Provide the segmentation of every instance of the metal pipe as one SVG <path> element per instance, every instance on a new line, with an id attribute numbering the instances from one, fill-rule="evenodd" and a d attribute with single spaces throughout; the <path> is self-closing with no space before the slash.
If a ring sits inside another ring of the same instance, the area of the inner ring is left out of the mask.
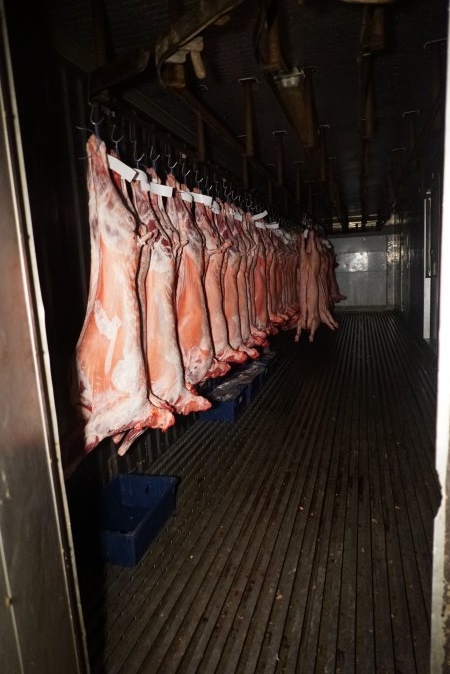
<path id="1" fill-rule="evenodd" d="M 327 132 L 330 128 L 328 124 L 324 124 L 319 126 L 320 134 L 320 178 L 323 183 L 327 182 L 328 169 L 327 162 Z"/>
<path id="2" fill-rule="evenodd" d="M 254 157 L 254 116 L 253 93 L 253 85 L 259 81 L 253 77 L 248 78 L 243 78 L 239 79 L 239 83 L 243 86 L 244 92 L 244 108 L 245 130 L 245 153 L 247 157 Z"/>
<path id="3" fill-rule="evenodd" d="M 284 156 L 283 137 L 287 135 L 286 130 L 273 131 L 273 135 L 276 140 L 276 147 L 277 169 L 277 184 L 281 187 L 284 183 Z"/>
<path id="4" fill-rule="evenodd" d="M 199 111 L 196 113 L 197 129 L 197 138 L 198 156 L 198 160 L 202 162 L 206 162 L 206 153 L 205 130 L 204 121 L 202 116 Z"/>
<path id="5" fill-rule="evenodd" d="M 313 191 L 314 181 L 312 180 L 308 180 L 304 182 L 307 186 L 307 190 L 308 194 L 307 199 L 307 209 L 311 217 L 314 218 L 314 206 Z"/>
<path id="6" fill-rule="evenodd" d="M 249 186 L 249 172 L 248 159 L 247 157 L 244 153 L 242 156 L 242 178 L 244 189 L 248 190 Z"/>
<path id="7" fill-rule="evenodd" d="M 201 115 L 205 123 L 216 133 L 240 156 L 243 151 L 243 146 L 229 130 L 211 113 L 207 109 L 193 94 L 186 89 L 177 89 L 172 92 L 179 96 L 193 110 Z M 260 174 L 269 176 L 270 174 L 266 166 L 256 158 L 252 157 L 249 162 Z"/>
<path id="8" fill-rule="evenodd" d="M 291 163 L 295 166 L 296 171 L 295 192 L 295 200 L 297 204 L 301 204 L 302 192 L 302 167 L 304 162 L 299 160 Z"/>

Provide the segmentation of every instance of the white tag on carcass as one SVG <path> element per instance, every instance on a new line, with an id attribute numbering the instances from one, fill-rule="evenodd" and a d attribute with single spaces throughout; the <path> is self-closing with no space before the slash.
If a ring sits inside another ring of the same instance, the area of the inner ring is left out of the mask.
<path id="1" fill-rule="evenodd" d="M 173 188 L 167 185 L 160 184 L 153 182 L 150 185 L 150 189 L 151 193 L 156 194 L 163 197 L 173 197 Z"/>
<path id="2" fill-rule="evenodd" d="M 139 169 L 135 169 L 135 174 L 136 172 L 135 179 L 136 180 L 142 182 L 148 181 L 148 179 L 147 175 L 144 170 Z"/>
<path id="3" fill-rule="evenodd" d="M 266 227 L 265 223 L 257 222 L 254 223 L 256 227 L 260 229 L 264 229 L 265 231 Z"/>
<path id="4" fill-rule="evenodd" d="M 268 214 L 267 210 L 265 210 L 260 213 L 254 216 L 253 217 L 253 221 L 255 222 L 267 216 Z"/>
<path id="5" fill-rule="evenodd" d="M 241 214 L 235 211 L 233 211 L 233 216 L 235 220 L 243 222 L 243 218 Z"/>
<path id="6" fill-rule="evenodd" d="M 151 191 L 151 185 L 148 179 L 148 176 L 146 172 L 140 169 L 136 169 L 136 175 L 135 180 L 139 181 L 141 183 L 141 187 L 143 191 Z"/>
<path id="7" fill-rule="evenodd" d="M 181 190 L 180 193 L 181 198 L 186 202 L 192 203 L 193 199 L 192 194 L 189 192 Z"/>
<path id="8" fill-rule="evenodd" d="M 305 229 L 303 233 L 303 237 L 306 239 L 308 238 L 309 230 L 307 229 Z"/>
<path id="9" fill-rule="evenodd" d="M 278 229 L 279 227 L 279 223 L 277 222 L 273 222 L 269 223 L 265 223 L 265 227 L 268 229 Z"/>
<path id="10" fill-rule="evenodd" d="M 130 183 L 135 178 L 136 174 L 136 169 L 131 168 L 119 159 L 109 154 L 107 155 L 109 168 L 113 170 Z"/>
<path id="11" fill-rule="evenodd" d="M 220 214 L 221 210 L 219 204 L 215 201 L 213 201 L 212 204 L 212 212 L 216 214 Z"/>
<path id="12" fill-rule="evenodd" d="M 191 192 L 193 198 L 195 203 L 201 203 L 207 206 L 211 206 L 213 198 L 211 196 L 202 194 L 201 193 Z"/>

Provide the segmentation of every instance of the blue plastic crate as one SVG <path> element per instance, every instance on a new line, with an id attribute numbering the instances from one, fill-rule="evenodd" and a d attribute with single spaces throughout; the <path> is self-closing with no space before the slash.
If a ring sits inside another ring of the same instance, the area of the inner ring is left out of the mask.
<path id="1" fill-rule="evenodd" d="M 264 367 L 263 376 L 263 383 L 265 383 L 270 376 L 276 369 L 279 363 L 279 357 L 277 353 L 269 351 L 263 354 L 257 362 Z"/>
<path id="2" fill-rule="evenodd" d="M 245 393 L 248 404 L 254 399 L 261 389 L 263 382 L 262 376 L 264 371 L 264 365 L 257 363 L 252 363 L 247 369 L 242 371 L 235 376 L 233 380 L 234 383 L 241 385 L 245 387 Z"/>
<path id="3" fill-rule="evenodd" d="M 199 413 L 199 420 L 204 421 L 235 421 L 247 405 L 246 384 L 237 384 L 231 381 L 216 387 L 209 398 L 212 403 L 212 407 L 204 412 Z"/>
<path id="4" fill-rule="evenodd" d="M 101 495 L 99 512 L 100 516 L 100 540 L 102 556 L 104 560 L 112 564 L 122 566 L 132 566 L 136 565 L 164 525 L 175 508 L 176 491 L 180 478 L 168 476 L 156 476 L 141 474 L 120 475 L 112 480 L 104 489 Z"/>

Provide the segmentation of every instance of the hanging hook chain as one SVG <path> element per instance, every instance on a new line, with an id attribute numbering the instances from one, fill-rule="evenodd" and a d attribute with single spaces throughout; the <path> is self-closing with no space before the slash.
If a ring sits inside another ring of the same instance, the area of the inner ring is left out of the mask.
<path id="1" fill-rule="evenodd" d="M 123 139 L 123 134 L 118 138 L 114 138 L 114 133 L 115 129 L 118 129 L 118 127 L 114 121 L 113 125 L 110 138 L 112 144 L 113 143 L 114 145 L 117 153 L 118 151 L 118 145 Z"/>
<path id="2" fill-rule="evenodd" d="M 99 103 L 95 101 L 93 102 L 89 101 L 89 105 L 91 109 L 90 116 L 90 123 L 95 127 L 96 127 L 101 124 L 104 120 L 104 116 L 103 116 L 98 120 L 94 120 L 94 108 L 97 112 L 97 116 L 98 116 L 99 108 Z"/>
<path id="3" fill-rule="evenodd" d="M 141 162 L 145 155 L 145 150 L 143 153 L 138 159 L 137 156 L 137 141 L 136 139 L 132 141 L 133 146 L 133 159 L 137 165 Z"/>
<path id="4" fill-rule="evenodd" d="M 152 163 L 153 163 L 154 167 L 155 167 L 156 162 L 160 157 L 162 155 L 158 154 L 155 156 L 153 156 L 154 149 L 154 145 L 152 143 L 151 149 L 149 154 L 149 158 Z"/>

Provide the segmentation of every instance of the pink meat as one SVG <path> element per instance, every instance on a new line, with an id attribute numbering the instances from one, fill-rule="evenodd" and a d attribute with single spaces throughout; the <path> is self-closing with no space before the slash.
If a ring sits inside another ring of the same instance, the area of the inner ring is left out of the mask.
<path id="1" fill-rule="evenodd" d="M 241 299 L 239 294 L 242 284 L 242 279 L 238 281 L 238 277 L 241 267 L 241 258 L 243 253 L 241 253 L 239 240 L 235 228 L 233 210 L 229 204 L 223 206 L 223 225 L 227 237 L 232 241 L 232 245 L 228 248 L 223 277 L 224 299 L 224 312 L 227 320 L 229 340 L 232 347 L 237 350 L 245 352 L 249 357 L 254 359 L 259 357 L 259 352 L 255 349 L 245 344 L 241 324 L 241 309 L 243 313 L 243 304 L 244 298 Z"/>
<path id="2" fill-rule="evenodd" d="M 336 276 L 336 269 L 338 265 L 335 254 L 334 250 L 331 246 L 330 248 L 326 248 L 328 255 L 330 259 L 329 270 L 329 284 L 331 300 L 335 304 L 348 298 L 341 293 L 339 287 Z"/>
<path id="3" fill-rule="evenodd" d="M 325 249 L 319 237 L 316 237 L 314 242 L 320 256 L 320 269 L 318 278 L 319 292 L 319 314 L 322 322 L 328 327 L 333 330 L 339 327 L 331 314 L 330 309 L 332 308 L 332 304 L 329 285 L 329 267 L 330 261 Z"/>
<path id="4" fill-rule="evenodd" d="M 300 240 L 300 251 L 299 258 L 300 268 L 299 291 L 299 309 L 300 313 L 297 325 L 295 341 L 299 340 L 302 331 L 309 332 L 309 339 L 312 343 L 316 331 L 320 324 L 319 303 L 319 293 L 318 278 L 320 270 L 320 256 L 315 243 L 315 234 L 312 230 L 308 231 L 307 240 L 302 236 Z"/>
<path id="5" fill-rule="evenodd" d="M 278 323 L 286 324 L 289 320 L 290 316 L 286 309 L 283 293 L 284 285 L 284 273 L 286 266 L 285 258 L 286 252 L 282 239 L 279 235 L 272 232 L 271 235 L 274 247 L 274 259 L 271 272 L 270 288 L 274 312 L 277 319 Z"/>
<path id="6" fill-rule="evenodd" d="M 257 262 L 257 254 L 258 244 L 253 235 L 255 229 L 252 214 L 246 211 L 242 223 L 242 232 L 246 242 L 246 277 L 247 299 L 248 312 L 250 329 L 250 338 L 249 345 L 256 346 L 268 346 L 269 344 L 266 338 L 267 333 L 256 326 L 256 308 L 255 295 L 256 291 L 255 282 L 255 270 Z"/>
<path id="7" fill-rule="evenodd" d="M 296 276 L 298 260 L 296 241 L 295 236 L 293 240 L 286 232 L 283 244 L 282 261 L 282 304 L 283 310 L 289 317 L 291 322 L 293 317 L 298 315 L 298 304 L 297 293 Z"/>
<path id="8" fill-rule="evenodd" d="M 217 376 L 223 373 L 222 365 L 215 359 L 213 345 L 209 323 L 204 286 L 205 263 L 204 254 L 204 242 L 201 233 L 195 223 L 190 207 L 181 197 L 179 183 L 171 173 L 167 178 L 166 183 L 175 189 L 174 197 L 167 200 L 167 212 L 172 223 L 179 232 L 182 240 L 186 241 L 181 254 L 176 286 L 176 306 L 178 338 L 182 354 L 186 381 L 190 385 L 195 386 L 209 377 Z"/>
<path id="9" fill-rule="evenodd" d="M 239 312 L 242 340 L 246 346 L 251 347 L 255 345 L 251 338 L 250 321 L 248 301 L 247 276 L 247 271 L 249 247 L 240 221 L 235 219 L 233 225 L 235 240 L 237 246 L 240 252 L 240 262 L 237 277 L 237 286 L 239 306 Z M 234 212 L 242 217 L 237 208 L 233 208 Z"/>
<path id="10" fill-rule="evenodd" d="M 90 236 L 94 245 L 89 298 L 86 317 L 76 348 L 76 357 L 78 393 L 77 408 L 85 422 L 84 431 L 84 453 L 93 450 L 104 438 L 128 434 L 119 449 L 122 454 L 135 438 L 147 428 L 166 429 L 176 421 L 170 410 L 158 408 L 149 401 L 140 330 L 140 314 L 136 281 L 141 252 L 141 242 L 135 216 L 124 203 L 110 176 L 105 144 L 93 134 L 87 142 L 90 224 L 96 232 Z"/>
<path id="11" fill-rule="evenodd" d="M 197 225 L 205 237 L 206 270 L 204 282 L 211 333 L 214 346 L 215 355 L 218 360 L 230 363 L 242 363 L 247 359 L 243 353 L 232 348 L 228 341 L 228 334 L 227 323 L 224 312 L 223 303 L 222 271 L 225 252 L 232 243 L 228 240 L 223 243 L 214 222 L 211 210 L 201 203 L 195 203 L 195 215 Z M 201 192 L 196 187 L 193 192 Z"/>
<path id="12" fill-rule="evenodd" d="M 257 328 L 263 331 L 267 334 L 270 327 L 270 322 L 267 303 L 267 284 L 266 261 L 266 253 L 263 239 L 259 232 L 262 231 L 254 226 L 253 238 L 256 244 L 254 275 L 254 289 L 255 311 L 255 324 Z"/>
<path id="13" fill-rule="evenodd" d="M 243 363 L 247 361 L 249 356 L 242 347 L 242 339 L 240 333 L 240 328 L 238 310 L 237 288 L 234 271 L 236 257 L 230 249 L 233 245 L 233 240 L 226 221 L 225 214 L 225 205 L 216 198 L 216 201 L 220 209 L 219 213 L 214 214 L 214 220 L 217 231 L 223 244 L 223 249 L 220 279 L 222 310 L 225 321 L 225 328 L 227 336 L 227 342 L 230 346 L 232 355 L 235 363 Z"/>
<path id="14" fill-rule="evenodd" d="M 165 233 L 161 233 L 153 245 L 145 280 L 145 309 L 144 313 L 145 333 L 145 347 L 147 374 L 149 385 L 154 394 L 171 405 L 178 414 L 185 414 L 210 408 L 211 404 L 208 400 L 189 391 L 184 384 L 184 372 L 177 339 L 174 302 L 175 276 L 175 259 L 172 253 L 171 241 Z M 133 182 L 134 203 L 141 222 L 151 229 L 156 225 L 158 219 L 148 197 L 149 193 L 141 189 L 141 183 Z M 152 200 L 156 209 L 158 209 L 157 195 L 153 195 Z"/>
<path id="15" fill-rule="evenodd" d="M 267 289 L 267 304 L 270 322 L 270 323 L 278 328 L 285 322 L 285 317 L 279 316 L 277 313 L 276 290 L 276 253 L 274 237 L 269 231 L 264 231 L 264 237 L 266 253 L 266 267 Z"/>
<path id="16" fill-rule="evenodd" d="M 182 238 L 178 230 L 172 223 L 165 210 L 162 196 L 152 193 L 150 197 L 153 209 L 157 217 L 158 225 L 160 231 L 170 242 L 171 255 L 174 257 L 176 269 L 177 269 L 183 246 L 187 244 L 187 240 Z M 156 184 L 161 184 L 161 181 L 156 172 L 153 168 L 148 168 L 147 172 L 151 181 Z"/>
<path id="17" fill-rule="evenodd" d="M 141 322 L 141 335 L 147 372 L 147 387 L 149 400 L 158 407 L 167 409 L 171 409 L 170 403 L 160 398 L 152 389 L 148 372 L 146 350 L 147 338 L 146 334 L 147 324 L 146 318 L 147 314 L 146 299 L 146 281 L 149 269 L 152 251 L 156 241 L 160 241 L 164 234 L 155 218 L 146 220 L 141 219 L 136 202 L 136 192 L 140 193 L 140 183 L 134 181 L 130 187 L 127 181 L 114 171 L 110 171 L 114 183 L 117 187 L 124 202 L 130 211 L 134 213 L 137 219 L 141 250 L 136 285 L 140 310 Z M 114 441 L 118 443 L 120 438 L 115 436 Z M 130 198 L 129 188 L 134 198 Z"/>

